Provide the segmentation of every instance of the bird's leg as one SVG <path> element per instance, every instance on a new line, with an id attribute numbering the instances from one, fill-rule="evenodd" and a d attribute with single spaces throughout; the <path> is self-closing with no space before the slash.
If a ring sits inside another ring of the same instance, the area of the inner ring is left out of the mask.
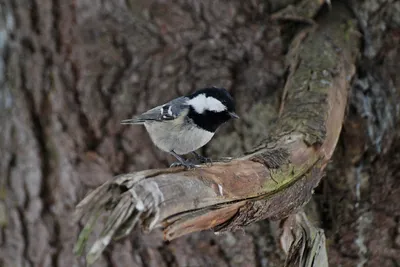
<path id="1" fill-rule="evenodd" d="M 170 167 L 184 166 L 187 169 L 195 168 L 195 164 L 191 163 L 192 162 L 187 161 L 184 159 L 179 155 L 173 151 L 171 151 L 170 154 L 171 154 L 180 162 L 175 162 L 170 165 Z"/>
<path id="2" fill-rule="evenodd" d="M 195 151 L 192 152 L 195 156 L 201 163 L 212 164 L 212 159 L 205 157 L 201 155 Z"/>

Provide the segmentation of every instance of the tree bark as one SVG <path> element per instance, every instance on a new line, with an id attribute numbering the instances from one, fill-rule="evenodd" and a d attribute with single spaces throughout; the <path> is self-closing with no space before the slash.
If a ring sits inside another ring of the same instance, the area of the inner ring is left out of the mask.
<path id="1" fill-rule="evenodd" d="M 70 222 L 74 207 L 89 189 L 95 188 L 118 174 L 165 166 L 172 160 L 153 146 L 142 128 L 121 128 L 119 121 L 165 101 L 200 87 L 217 84 L 227 87 L 240 102 L 238 106 L 242 121 L 222 128 L 216 139 L 202 152 L 214 156 L 237 156 L 258 144 L 277 116 L 285 78 L 284 56 L 289 39 L 279 23 L 266 20 L 282 4 L 269 1 L 112 1 L 2 0 L 1 5 L 0 63 L 0 154 L 0 266 L 85 266 L 84 259 L 73 255 L 73 246 L 82 226 Z M 399 80 L 396 74 L 399 67 L 398 4 L 390 0 L 377 4 L 371 0 L 355 4 L 355 10 L 365 38 L 364 52 L 357 65 L 358 76 L 351 91 L 350 104 L 339 144 L 320 186 L 314 196 L 318 226 L 326 230 L 329 259 L 332 266 L 399 266 L 399 199 L 398 167 L 399 135 L 398 122 Z M 209 232 L 196 233 L 164 243 L 158 230 L 145 236 L 136 230 L 126 239 L 111 245 L 94 266 L 283 266 L 284 256 L 274 238 L 273 224 L 264 221 L 247 226 L 243 232 L 225 233 L 217 236 Z M 95 229 L 94 235 L 98 236 L 101 229 Z"/>

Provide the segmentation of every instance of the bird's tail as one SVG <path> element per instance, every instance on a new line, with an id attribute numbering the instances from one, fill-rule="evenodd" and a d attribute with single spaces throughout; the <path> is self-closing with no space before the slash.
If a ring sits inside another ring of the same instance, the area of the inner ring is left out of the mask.
<path id="1" fill-rule="evenodd" d="M 131 124 L 142 124 L 146 121 L 144 119 L 140 118 L 139 118 L 135 117 L 137 118 L 123 120 L 122 119 L 121 124 L 126 124 L 124 125 Z"/>

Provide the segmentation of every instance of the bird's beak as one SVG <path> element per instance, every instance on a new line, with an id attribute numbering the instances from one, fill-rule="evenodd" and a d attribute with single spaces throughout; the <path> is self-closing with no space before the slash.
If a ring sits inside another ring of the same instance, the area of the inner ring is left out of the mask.
<path id="1" fill-rule="evenodd" d="M 241 118 L 234 112 L 229 112 L 229 114 L 232 118 L 237 119 Z"/>

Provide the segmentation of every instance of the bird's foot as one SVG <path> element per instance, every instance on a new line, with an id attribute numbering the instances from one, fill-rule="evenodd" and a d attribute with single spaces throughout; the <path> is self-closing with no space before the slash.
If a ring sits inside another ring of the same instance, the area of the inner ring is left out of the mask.
<path id="1" fill-rule="evenodd" d="M 201 156 L 197 158 L 200 162 L 208 165 L 208 164 L 212 165 L 213 162 L 211 158 L 206 157 L 202 156 Z"/>
<path id="2" fill-rule="evenodd" d="M 170 165 L 170 168 L 183 166 L 184 167 L 188 170 L 188 169 L 192 169 L 196 167 L 196 165 L 188 161 L 181 162 L 179 161 L 177 162 L 175 162 Z"/>
<path id="3" fill-rule="evenodd" d="M 200 163 L 203 163 L 207 165 L 212 165 L 213 162 L 211 158 L 208 158 L 201 155 L 196 152 L 193 152 L 193 153 L 197 159 Z"/>

